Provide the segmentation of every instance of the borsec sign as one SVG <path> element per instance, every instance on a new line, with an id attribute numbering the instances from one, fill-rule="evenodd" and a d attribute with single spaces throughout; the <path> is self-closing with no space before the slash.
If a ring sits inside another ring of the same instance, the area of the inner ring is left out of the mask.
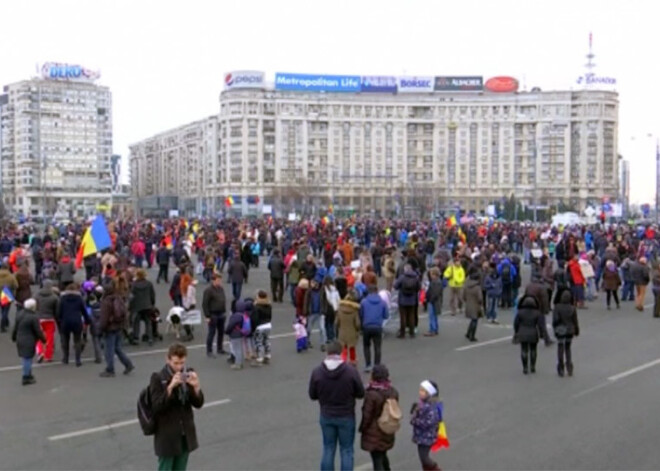
<path id="1" fill-rule="evenodd" d="M 433 92 L 434 90 L 435 77 L 422 76 L 424 77 L 416 76 L 412 76 L 408 77 L 398 77 L 398 93 L 412 93 Z"/>
<path id="2" fill-rule="evenodd" d="M 224 84 L 225 89 L 246 88 L 264 88 L 264 73 L 259 71 L 233 71 L 225 75 Z"/>

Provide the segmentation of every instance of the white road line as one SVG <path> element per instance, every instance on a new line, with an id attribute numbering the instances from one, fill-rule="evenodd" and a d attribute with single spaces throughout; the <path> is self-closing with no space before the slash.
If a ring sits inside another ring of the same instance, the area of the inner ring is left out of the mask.
<path id="1" fill-rule="evenodd" d="M 480 342 L 475 343 L 461 347 L 456 348 L 455 350 L 460 352 L 482 347 L 499 343 L 506 341 L 511 341 L 512 336 L 508 336 L 494 339 L 486 341 Z"/>
<path id="2" fill-rule="evenodd" d="M 637 367 L 630 369 L 618 374 L 608 377 L 608 381 L 614 382 L 647 369 L 651 368 L 655 366 L 660 365 L 660 358 L 655 360 L 648 362 Z"/>
<path id="3" fill-rule="evenodd" d="M 136 424 L 138 423 L 138 419 L 133 419 L 109 424 L 97 427 L 89 428 L 67 433 L 47 437 L 49 441 L 58 441 L 92 434 L 116 429 Z M 224 399 L 206 403 L 203 407 L 203 409 L 221 405 L 231 402 L 231 399 Z"/>

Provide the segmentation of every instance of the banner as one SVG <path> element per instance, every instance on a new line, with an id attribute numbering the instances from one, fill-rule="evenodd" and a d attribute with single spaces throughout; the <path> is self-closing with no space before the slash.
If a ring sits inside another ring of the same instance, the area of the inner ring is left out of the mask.
<path id="1" fill-rule="evenodd" d="M 337 92 L 361 92 L 361 77 L 357 76 L 323 75 L 297 74 L 287 73 L 276 73 L 275 80 L 275 90 L 302 91 Z"/>
<path id="2" fill-rule="evenodd" d="M 436 76 L 434 86 L 435 91 L 483 91 L 483 77 L 479 76 Z"/>

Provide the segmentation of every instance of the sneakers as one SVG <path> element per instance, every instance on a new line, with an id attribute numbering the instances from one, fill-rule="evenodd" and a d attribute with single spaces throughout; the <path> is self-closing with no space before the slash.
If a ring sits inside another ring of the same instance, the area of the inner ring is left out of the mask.
<path id="1" fill-rule="evenodd" d="M 103 378 L 114 378 L 116 373 L 105 370 L 106 371 L 101 372 L 99 376 Z"/>
<path id="2" fill-rule="evenodd" d="M 211 352 L 207 352 L 206 356 L 209 358 L 213 359 L 217 358 L 217 356 Z"/>
<path id="3" fill-rule="evenodd" d="M 243 369 L 243 365 L 233 364 L 230 367 L 230 369 L 235 370 L 239 370 Z"/>
<path id="4" fill-rule="evenodd" d="M 364 370 L 365 373 L 371 373 L 372 369 L 371 365 L 367 365 Z"/>

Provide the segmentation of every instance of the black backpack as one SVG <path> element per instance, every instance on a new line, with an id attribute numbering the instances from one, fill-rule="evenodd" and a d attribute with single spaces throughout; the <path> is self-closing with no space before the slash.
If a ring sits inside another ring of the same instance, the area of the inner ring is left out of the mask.
<path id="1" fill-rule="evenodd" d="M 139 395 L 137 403 L 137 414 L 139 423 L 144 435 L 147 436 L 154 435 L 156 430 L 156 422 L 152 406 L 152 402 L 150 392 L 150 384 L 148 386 L 142 389 Z M 159 377 L 164 388 L 167 386 L 167 382 L 159 372 Z"/>

